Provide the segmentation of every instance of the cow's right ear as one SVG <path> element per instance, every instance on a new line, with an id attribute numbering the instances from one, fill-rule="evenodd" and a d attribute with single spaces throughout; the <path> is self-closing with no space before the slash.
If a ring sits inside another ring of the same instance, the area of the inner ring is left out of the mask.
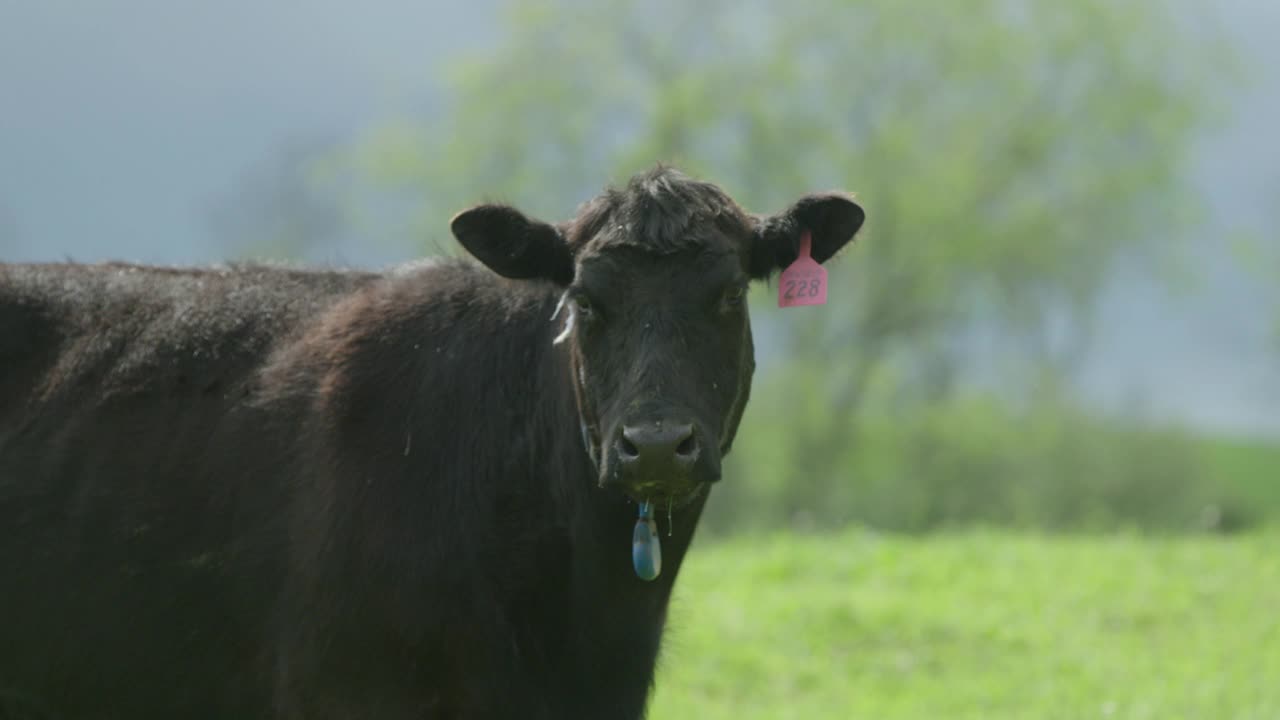
<path id="1" fill-rule="evenodd" d="M 487 204 L 470 208 L 455 215 L 450 224 L 451 230 L 458 241 L 478 260 L 498 274 L 513 279 L 546 278 L 560 286 L 567 286 L 572 282 L 574 274 L 573 256 L 561 232 L 553 225 L 529 218 L 514 208 L 505 205 Z"/>

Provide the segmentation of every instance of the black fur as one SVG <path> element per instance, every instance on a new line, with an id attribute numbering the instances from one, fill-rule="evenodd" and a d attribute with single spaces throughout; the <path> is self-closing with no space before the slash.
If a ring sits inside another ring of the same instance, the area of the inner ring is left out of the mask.
<path id="1" fill-rule="evenodd" d="M 256 267 L 178 271 L 116 264 L 0 265 L 0 700 L 67 718 L 641 718 L 645 709 L 671 587 L 746 400 L 752 364 L 746 309 L 725 294 L 756 268 L 763 227 L 712 187 L 661 168 L 589 204 L 575 221 L 552 227 L 511 211 L 468 211 L 453 222 L 461 243 L 504 277 L 469 261 L 420 263 L 386 273 L 304 272 Z M 637 413 L 659 418 L 686 413 L 713 442 L 688 478 L 613 487 L 608 434 Z M 635 578 L 628 553 L 637 491 L 681 502 L 669 537 L 661 517 L 665 568 L 655 582 Z M 553 344 L 569 314 L 550 320 L 565 290 L 575 299 L 575 326 L 562 344 Z M 598 463 L 584 449 L 579 419 L 587 420 Z"/>

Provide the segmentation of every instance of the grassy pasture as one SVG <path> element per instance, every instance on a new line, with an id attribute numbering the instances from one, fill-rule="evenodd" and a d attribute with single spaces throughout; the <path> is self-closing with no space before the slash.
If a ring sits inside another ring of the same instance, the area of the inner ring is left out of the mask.
<path id="1" fill-rule="evenodd" d="M 740 720 L 755 718 L 925 719 L 954 718 L 1201 718 L 1214 720 L 1280 718 L 1280 533 L 1274 530 L 1226 537 L 1059 536 L 982 532 L 902 538 L 855 532 L 825 536 L 744 538 L 696 547 L 678 582 L 650 717 Z"/>

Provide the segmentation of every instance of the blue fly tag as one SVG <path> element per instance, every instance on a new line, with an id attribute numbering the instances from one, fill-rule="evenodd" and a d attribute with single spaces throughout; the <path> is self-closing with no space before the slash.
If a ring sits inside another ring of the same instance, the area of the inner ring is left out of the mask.
<path id="1" fill-rule="evenodd" d="M 651 502 L 645 502 L 640 505 L 639 516 L 634 527 L 632 546 L 633 565 L 637 576 L 643 580 L 650 581 L 658 577 L 661 571 L 661 548 L 655 520 L 653 518 L 653 507 Z"/>

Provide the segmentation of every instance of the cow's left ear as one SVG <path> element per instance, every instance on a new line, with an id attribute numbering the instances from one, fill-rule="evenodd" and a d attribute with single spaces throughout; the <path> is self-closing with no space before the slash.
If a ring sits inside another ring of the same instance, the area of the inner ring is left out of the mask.
<path id="1" fill-rule="evenodd" d="M 523 213 L 509 206 L 493 204 L 486 204 L 464 210 L 453 217 L 450 226 L 455 238 L 478 260 L 498 274 L 513 279 L 545 278 L 561 286 L 570 285 L 574 274 L 573 256 L 560 231 L 553 225 L 526 217 Z"/>
<path id="2" fill-rule="evenodd" d="M 851 240 L 864 222 L 865 216 L 863 209 L 848 195 L 840 193 L 807 194 L 784 211 L 774 215 L 758 218 L 750 261 L 750 275 L 760 280 L 790 265 L 798 256 L 801 236 L 804 230 L 810 231 L 812 240 L 811 256 L 821 264 L 834 255 Z"/>

